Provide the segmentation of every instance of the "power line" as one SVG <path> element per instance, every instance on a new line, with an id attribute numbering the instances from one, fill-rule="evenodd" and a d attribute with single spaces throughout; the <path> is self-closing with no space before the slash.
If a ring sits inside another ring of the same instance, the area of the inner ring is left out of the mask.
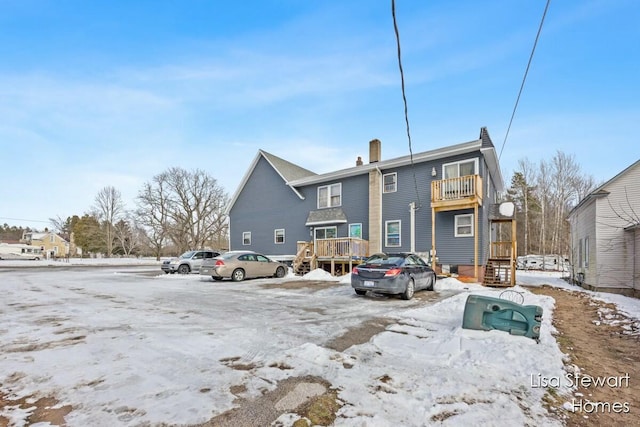
<path id="1" fill-rule="evenodd" d="M 410 154 L 410 161 L 413 173 L 415 190 L 419 208 L 421 207 L 420 196 L 419 198 L 418 188 L 413 159 L 412 144 L 410 132 L 410 128 L 408 114 L 408 105 L 406 97 L 405 88 L 404 76 L 401 58 L 401 49 L 400 40 L 395 11 L 395 0 L 391 0 L 393 22 L 397 45 L 397 53 L 401 82 L 402 95 L 404 106 L 404 113 Z"/>
<path id="2" fill-rule="evenodd" d="M 514 118 L 524 86 L 528 73 L 541 32 L 546 15 L 548 9 L 550 4 L 550 0 L 547 1 L 542 17 L 530 56 L 528 62 L 518 94 L 513 110 L 505 136 L 498 158 L 499 160 L 501 157 L 501 155 L 506 143 Z"/>
<path id="3" fill-rule="evenodd" d="M 50 221 L 36 220 L 27 219 L 23 218 L 16 218 L 4 217 L 0 217 L 0 220 L 7 220 L 18 221 L 31 222 L 50 223 Z"/>

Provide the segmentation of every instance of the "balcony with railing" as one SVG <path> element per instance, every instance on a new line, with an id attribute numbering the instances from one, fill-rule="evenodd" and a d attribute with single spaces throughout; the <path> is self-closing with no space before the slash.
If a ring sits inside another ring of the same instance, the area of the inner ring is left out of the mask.
<path id="1" fill-rule="evenodd" d="M 483 187 L 482 178 L 478 175 L 469 175 L 460 177 L 431 181 L 431 207 L 439 211 L 471 208 L 476 205 L 482 205 L 482 201 L 483 197 L 482 192 Z"/>

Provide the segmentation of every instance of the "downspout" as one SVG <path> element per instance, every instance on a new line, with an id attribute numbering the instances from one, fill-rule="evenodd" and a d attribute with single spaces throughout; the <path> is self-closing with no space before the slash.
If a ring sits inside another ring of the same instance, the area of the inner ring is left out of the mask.
<path id="1" fill-rule="evenodd" d="M 416 206 L 415 202 L 411 202 L 409 205 L 410 211 L 410 250 L 411 252 L 415 252 L 415 216 Z"/>

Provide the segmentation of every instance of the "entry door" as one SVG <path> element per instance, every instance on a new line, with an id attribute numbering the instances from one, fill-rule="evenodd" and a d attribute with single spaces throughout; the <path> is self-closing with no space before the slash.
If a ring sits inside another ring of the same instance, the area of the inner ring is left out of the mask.
<path id="1" fill-rule="evenodd" d="M 476 159 L 458 162 L 443 165 L 443 176 L 445 180 L 464 177 L 477 174 Z M 454 180 L 450 181 L 447 181 L 443 189 L 445 193 L 443 198 L 447 199 L 454 198 L 458 198 L 462 195 L 468 195 L 470 188 L 463 188 L 462 184 L 460 180 Z"/>
<path id="2" fill-rule="evenodd" d="M 321 249 L 322 241 L 319 245 L 318 240 L 328 239 L 337 237 L 337 226 L 331 226 L 329 227 L 316 227 L 314 230 L 314 243 L 315 253 L 320 255 L 325 254 L 329 250 L 325 244 Z"/>

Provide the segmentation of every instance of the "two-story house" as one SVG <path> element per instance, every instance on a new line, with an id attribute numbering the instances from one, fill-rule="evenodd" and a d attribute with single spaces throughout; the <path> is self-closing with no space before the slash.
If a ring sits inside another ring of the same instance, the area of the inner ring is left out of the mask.
<path id="1" fill-rule="evenodd" d="M 503 181 L 495 148 L 485 127 L 477 140 L 387 160 L 382 159 L 382 143 L 375 139 L 370 141 L 368 163 L 358 159 L 353 167 L 322 174 L 317 174 L 262 150 L 257 153 L 230 202 L 228 210 L 230 229 L 230 248 L 234 250 L 252 250 L 291 261 L 298 273 L 319 266 L 334 272 L 348 272 L 354 262 L 376 252 L 413 251 L 431 259 L 437 268 L 479 278 L 489 257 L 490 237 L 489 208 L 497 202 L 499 193 L 503 192 Z"/>
<path id="2" fill-rule="evenodd" d="M 70 245 L 68 241 L 56 233 L 48 230 L 43 231 L 45 232 L 24 232 L 21 242 L 34 246 L 39 246 L 44 256 L 51 259 L 55 258 L 66 257 L 69 253 L 69 249 Z"/>
<path id="3" fill-rule="evenodd" d="M 640 184 L 640 159 L 590 193 L 573 208 L 567 217 L 570 225 L 571 256 L 575 279 L 582 287 L 592 290 L 620 293 L 633 296 L 640 296 Z"/>

